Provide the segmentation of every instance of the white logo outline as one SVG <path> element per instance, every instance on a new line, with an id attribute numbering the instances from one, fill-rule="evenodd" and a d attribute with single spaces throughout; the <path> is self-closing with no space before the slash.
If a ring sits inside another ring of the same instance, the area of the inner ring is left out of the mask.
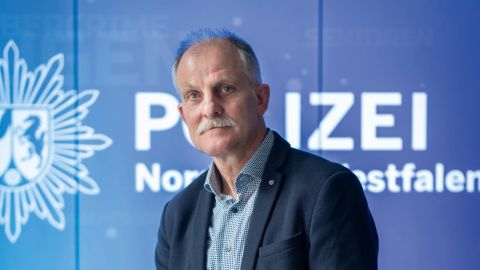
<path id="1" fill-rule="evenodd" d="M 18 148 L 14 148 L 12 142 L 9 150 L 0 151 L 0 162 L 8 159 L 12 165 L 4 166 L 3 173 L 0 169 L 0 226 L 3 225 L 6 237 L 11 243 L 15 243 L 21 235 L 22 226 L 26 225 L 31 212 L 41 219 L 45 219 L 55 228 L 63 231 L 65 227 L 64 202 L 63 193 L 74 194 L 78 192 L 88 195 L 95 195 L 100 193 L 99 185 L 89 176 L 89 172 L 82 160 L 93 156 L 96 151 L 104 150 L 112 144 L 112 140 L 106 135 L 95 133 L 94 129 L 81 123 L 88 113 L 88 109 L 98 98 L 99 90 L 89 89 L 80 92 L 73 90 L 63 91 L 63 85 L 64 79 L 62 73 L 64 65 L 64 55 L 60 53 L 51 57 L 46 65 L 42 64 L 32 71 L 28 71 L 26 60 L 20 57 L 18 48 L 13 40 L 9 40 L 3 50 L 3 58 L 0 58 L 0 113 L 0 121 L 6 131 L 13 138 L 19 139 L 21 135 L 15 135 L 19 128 L 14 127 L 16 116 L 32 110 L 47 111 L 37 113 L 37 123 L 41 120 L 48 122 L 42 130 L 38 124 L 36 130 L 30 130 L 30 139 L 40 139 L 39 132 L 44 133 L 41 137 L 42 141 L 36 145 L 41 149 L 46 145 L 48 149 L 36 153 L 40 171 L 44 168 L 44 172 L 33 177 L 25 177 L 18 165 L 22 161 L 15 156 Z M 48 154 L 50 161 L 42 162 L 42 158 Z M 10 123 L 6 117 L 8 111 L 10 118 Z M 33 153 L 31 144 L 28 151 Z M 12 162 L 13 158 L 17 158 L 17 162 Z M 30 168 L 32 163 L 23 168 Z M 0 133 L 3 127 L 0 122 Z M 7 137 L 6 140 L 15 141 Z"/>

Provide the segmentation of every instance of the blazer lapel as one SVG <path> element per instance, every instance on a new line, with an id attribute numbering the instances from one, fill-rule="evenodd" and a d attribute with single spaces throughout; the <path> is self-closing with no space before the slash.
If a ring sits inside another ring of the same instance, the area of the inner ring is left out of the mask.
<path id="1" fill-rule="evenodd" d="M 249 270 L 254 268 L 259 247 L 271 212 L 274 206 L 275 200 L 279 192 L 283 176 L 278 170 L 283 163 L 290 148 L 289 144 L 282 138 L 278 134 L 274 132 L 275 136 L 275 140 L 262 178 L 251 219 L 243 254 L 241 269 L 244 270 Z"/>
<path id="2" fill-rule="evenodd" d="M 200 192 L 197 203 L 193 220 L 195 224 L 190 236 L 192 239 L 190 252 L 192 264 L 190 269 L 206 269 L 206 258 L 208 235 L 208 228 L 213 206 L 214 196 L 203 189 Z"/>

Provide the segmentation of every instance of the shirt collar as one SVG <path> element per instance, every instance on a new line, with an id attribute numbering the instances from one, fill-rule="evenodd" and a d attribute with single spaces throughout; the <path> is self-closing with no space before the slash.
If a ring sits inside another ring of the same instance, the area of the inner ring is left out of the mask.
<path id="1" fill-rule="evenodd" d="M 237 191 L 241 190 L 243 186 L 247 185 L 249 181 L 238 181 L 242 175 L 247 175 L 251 177 L 246 179 L 261 179 L 265 166 L 267 160 L 271 149 L 273 145 L 274 137 L 273 132 L 269 129 L 263 141 L 252 156 L 247 162 L 240 172 L 235 180 L 235 184 Z M 205 180 L 204 187 L 207 191 L 213 193 L 216 197 L 221 197 L 225 196 L 221 194 L 221 176 L 213 161 L 210 166 Z"/>

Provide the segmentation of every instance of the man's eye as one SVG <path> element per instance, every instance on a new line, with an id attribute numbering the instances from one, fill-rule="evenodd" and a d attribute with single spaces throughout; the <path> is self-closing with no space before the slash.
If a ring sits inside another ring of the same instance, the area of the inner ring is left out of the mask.
<path id="1" fill-rule="evenodd" d="M 234 87 L 230 86 L 223 86 L 222 88 L 222 92 L 227 93 L 232 93 L 235 89 Z"/>
<path id="2" fill-rule="evenodd" d="M 196 92 L 189 92 L 188 94 L 187 92 L 186 99 L 187 100 L 195 99 L 199 97 L 199 94 Z"/>

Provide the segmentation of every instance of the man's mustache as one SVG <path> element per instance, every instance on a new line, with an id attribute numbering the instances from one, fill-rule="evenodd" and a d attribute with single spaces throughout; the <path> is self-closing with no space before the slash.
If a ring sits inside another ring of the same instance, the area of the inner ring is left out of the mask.
<path id="1" fill-rule="evenodd" d="M 209 119 L 203 118 L 197 129 L 197 133 L 201 135 L 205 132 L 213 128 L 230 127 L 236 126 L 236 122 L 232 119 L 228 118 L 219 118 Z"/>

